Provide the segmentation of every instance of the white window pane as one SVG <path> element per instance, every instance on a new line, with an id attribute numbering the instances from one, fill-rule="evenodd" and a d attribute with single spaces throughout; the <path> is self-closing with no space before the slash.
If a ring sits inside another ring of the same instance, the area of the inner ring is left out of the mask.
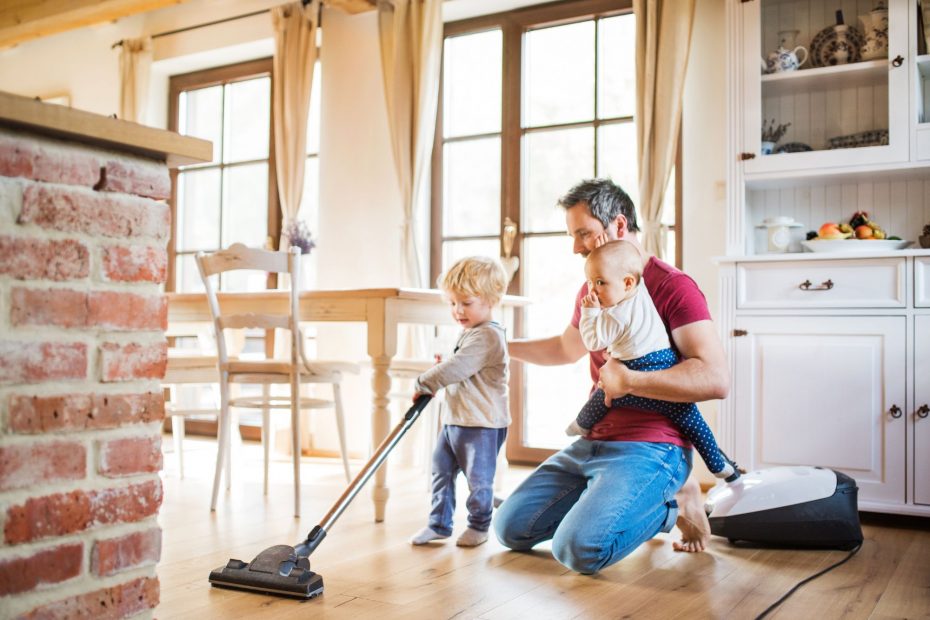
<path id="1" fill-rule="evenodd" d="M 599 20 L 598 47 L 598 117 L 603 118 L 622 116 L 633 116 L 635 112 L 636 79 L 635 56 L 635 18 L 633 14 L 629 14 Z"/>
<path id="2" fill-rule="evenodd" d="M 571 238 L 567 236 L 530 238 L 524 240 L 523 261 L 528 267 L 523 273 L 523 293 L 534 301 L 526 309 L 526 336 L 530 338 L 544 337 L 563 332 L 571 319 L 575 295 L 584 281 L 583 258 L 573 255 Z M 575 417 L 587 398 L 591 383 L 586 356 L 581 361 L 571 366 L 545 367 L 526 364 L 525 443 L 534 447 L 561 448 L 571 440 L 564 435 L 564 428 Z"/>
<path id="3" fill-rule="evenodd" d="M 495 137 L 448 143 L 444 145 L 443 162 L 443 234 L 461 236 L 472 235 L 497 234 L 500 226 L 500 139 Z"/>
<path id="4" fill-rule="evenodd" d="M 181 171 L 178 176 L 177 222 L 177 234 L 176 251 L 215 250 L 220 246 L 219 223 L 220 199 L 220 169 Z"/>
<path id="5" fill-rule="evenodd" d="M 193 254 L 182 254 L 175 257 L 175 288 L 176 292 L 188 293 L 191 292 L 203 292 L 204 288 L 195 259 Z"/>
<path id="6" fill-rule="evenodd" d="M 239 270 L 228 272 L 221 274 L 221 290 L 226 291 L 259 291 L 267 288 L 267 273 L 253 270 Z"/>
<path id="7" fill-rule="evenodd" d="M 501 131 L 502 47 L 502 34 L 499 29 L 485 32 L 447 38 L 444 45 L 443 88 L 443 137 L 470 135 Z"/>
<path id="8" fill-rule="evenodd" d="M 268 173 L 267 164 L 261 163 L 226 168 L 224 172 L 224 194 L 223 231 L 222 246 L 227 247 L 233 243 L 239 242 L 251 247 L 264 247 L 267 238 L 268 200 Z"/>
<path id="9" fill-rule="evenodd" d="M 525 135 L 524 140 L 524 185 L 522 190 L 523 214 L 523 229 L 529 232 L 552 232 L 565 230 L 564 212 L 556 206 L 558 198 L 579 181 L 594 176 L 594 130 L 590 127 L 568 129 L 536 132 Z"/>
<path id="10" fill-rule="evenodd" d="M 179 101 L 179 133 L 211 141 L 213 145 L 213 161 L 218 161 L 222 142 L 222 86 L 214 86 L 207 88 L 187 91 L 180 94 Z"/>
<path id="11" fill-rule="evenodd" d="M 525 35 L 525 102 L 526 126 L 530 127 L 594 119 L 595 66 L 594 20 L 531 31 Z"/>
<path id="12" fill-rule="evenodd" d="M 317 154 L 320 148 L 321 114 L 321 74 L 322 72 L 319 60 L 315 64 L 311 94 L 307 132 L 307 154 Z"/>
<path id="13" fill-rule="evenodd" d="M 267 159 L 269 147 L 270 115 L 270 78 L 263 77 L 229 84 L 226 87 L 225 113 L 224 124 L 225 129 L 224 152 L 224 162 L 231 162 L 260 159 Z"/>
<path id="14" fill-rule="evenodd" d="M 463 258 L 471 256 L 477 256 L 500 257 L 500 243 L 499 239 L 479 239 L 477 240 L 447 241 L 443 243 L 442 262 L 440 273 L 452 266 L 455 262 Z"/>
<path id="15" fill-rule="evenodd" d="M 639 202 L 638 175 L 638 168 L 636 148 L 636 127 L 633 122 L 604 125 L 598 128 L 598 167 L 597 176 L 602 177 L 609 177 L 629 195 L 634 205 L 638 206 Z"/>

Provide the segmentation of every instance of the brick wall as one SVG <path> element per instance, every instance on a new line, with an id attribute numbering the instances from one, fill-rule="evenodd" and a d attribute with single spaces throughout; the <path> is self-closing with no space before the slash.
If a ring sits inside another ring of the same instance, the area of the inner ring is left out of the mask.
<path id="1" fill-rule="evenodd" d="M 165 409 L 159 382 L 165 371 L 167 304 L 160 287 L 166 276 L 170 213 L 165 201 L 171 189 L 167 168 L 162 162 L 0 128 L 0 618 L 117 618 L 141 614 L 150 616 L 160 597 L 155 565 L 160 556 L 161 532 L 155 520 L 162 500 L 160 431 Z"/>

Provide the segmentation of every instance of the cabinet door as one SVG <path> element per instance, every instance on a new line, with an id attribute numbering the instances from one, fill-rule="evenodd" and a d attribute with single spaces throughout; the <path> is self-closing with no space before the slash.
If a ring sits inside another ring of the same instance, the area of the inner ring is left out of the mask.
<path id="1" fill-rule="evenodd" d="M 735 338 L 736 447 L 739 461 L 753 468 L 792 465 L 810 465 L 827 467 L 846 473 L 858 481 L 860 502 L 902 504 L 905 500 L 905 418 L 900 412 L 905 408 L 905 317 L 800 316 L 796 317 L 738 317 L 735 324 L 748 335 Z"/>
<path id="2" fill-rule="evenodd" d="M 914 439 L 914 502 L 918 504 L 930 505 L 930 414 L 930 343 L 930 315 L 917 315 L 915 319 L 914 372 L 914 415 L 913 419 Z"/>
<path id="3" fill-rule="evenodd" d="M 889 0 L 887 12 L 887 46 L 861 55 L 862 31 L 871 33 L 873 49 L 880 37 L 870 25 L 875 18 L 868 9 L 875 3 L 839 3 L 822 0 L 763 0 L 742 3 L 742 94 L 743 152 L 755 156 L 744 163 L 747 174 L 906 161 L 909 155 L 909 87 L 908 72 L 914 61 L 909 59 L 908 30 L 909 0 Z M 797 69 L 770 72 L 764 61 L 778 56 L 781 50 L 795 55 L 787 57 L 789 68 L 795 56 L 804 63 Z M 785 133 L 776 140 L 773 154 L 763 154 L 763 129 L 772 125 L 788 125 Z M 838 50 L 854 48 L 852 52 L 842 52 L 852 61 L 834 65 Z M 835 30 L 838 18 L 836 9 L 843 7 L 846 29 Z M 792 151 L 780 154 L 779 147 Z"/>

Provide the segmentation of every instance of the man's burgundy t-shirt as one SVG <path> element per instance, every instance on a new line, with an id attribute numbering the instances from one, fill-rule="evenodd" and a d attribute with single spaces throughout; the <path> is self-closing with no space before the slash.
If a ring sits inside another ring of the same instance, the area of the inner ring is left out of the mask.
<path id="1" fill-rule="evenodd" d="M 647 262 L 643 272 L 643 279 L 672 342 L 671 331 L 684 325 L 711 318 L 706 299 L 692 278 L 668 264 L 653 257 Z M 656 442 L 664 442 L 690 448 L 690 444 L 670 419 L 658 413 L 623 407 L 616 407 L 611 409 L 603 419 L 594 426 L 586 438 L 594 440 Z M 605 351 L 589 352 L 590 373 L 595 386 L 599 377 L 599 369 L 605 362 Z M 584 284 L 576 297 L 572 325 L 578 329 L 581 313 L 581 300 L 587 293 L 587 284 Z"/>

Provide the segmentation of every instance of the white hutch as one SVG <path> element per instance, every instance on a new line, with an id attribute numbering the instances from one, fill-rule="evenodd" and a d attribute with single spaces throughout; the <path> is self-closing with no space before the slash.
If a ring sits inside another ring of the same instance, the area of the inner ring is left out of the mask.
<path id="1" fill-rule="evenodd" d="M 726 256 L 719 258 L 721 306 L 718 319 L 731 365 L 733 389 L 722 405 L 718 431 L 722 443 L 742 465 L 752 468 L 799 464 L 818 465 L 843 471 L 858 481 L 861 510 L 930 516 L 930 252 L 916 242 L 930 218 L 930 55 L 918 55 L 919 1 L 888 0 L 888 57 L 831 66 L 813 66 L 810 60 L 797 70 L 763 74 L 759 59 L 777 48 L 786 31 L 806 48 L 820 31 L 836 23 L 839 9 L 847 25 L 861 28 L 858 16 L 869 14 L 877 0 L 727 0 L 728 59 L 727 216 Z M 845 221 L 861 209 L 890 234 L 915 242 L 906 249 L 876 251 L 867 241 L 849 241 L 856 250 L 833 253 L 802 251 L 803 233 L 829 221 Z M 762 221 L 782 215 L 801 223 L 786 253 L 768 253 Z M 791 124 L 779 144 L 791 144 L 791 151 L 762 155 L 762 123 Z M 884 144 L 830 149 L 832 138 L 861 135 L 882 136 Z M 821 65 L 827 53 L 819 46 Z"/>

